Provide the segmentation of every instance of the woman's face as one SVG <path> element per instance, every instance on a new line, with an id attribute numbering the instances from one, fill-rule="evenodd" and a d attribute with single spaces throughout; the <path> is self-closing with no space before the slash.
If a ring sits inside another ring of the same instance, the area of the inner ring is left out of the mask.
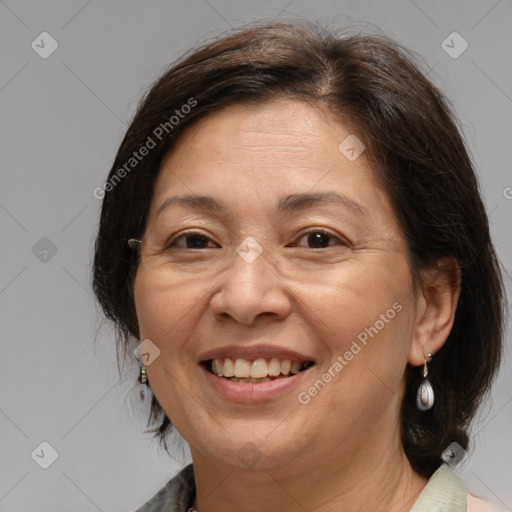
<path id="1" fill-rule="evenodd" d="M 142 251 L 143 259 L 135 280 L 135 302 L 142 340 L 149 339 L 161 352 L 146 368 L 152 389 L 173 424 L 189 443 L 193 456 L 238 467 L 276 468 L 291 462 L 337 459 L 351 461 L 361 446 L 399 438 L 399 408 L 404 389 L 404 372 L 411 348 L 415 319 L 412 281 L 406 257 L 406 245 L 387 196 L 378 185 L 359 144 L 349 130 L 322 111 L 293 100 L 255 106 L 237 104 L 212 113 L 187 130 L 163 161 L 155 187 Z M 194 201 L 172 201 L 173 197 L 192 195 L 208 197 Z"/>

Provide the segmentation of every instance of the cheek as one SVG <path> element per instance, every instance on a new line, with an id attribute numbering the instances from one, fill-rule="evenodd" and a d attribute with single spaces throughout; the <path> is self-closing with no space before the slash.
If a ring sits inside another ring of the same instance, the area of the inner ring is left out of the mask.
<path id="1" fill-rule="evenodd" d="M 410 273 L 406 262 L 395 261 L 394 265 L 386 268 L 381 263 L 373 265 L 365 263 L 353 262 L 331 274 L 328 279 L 320 279 L 307 283 L 296 281 L 293 287 L 300 299 L 301 309 L 300 314 L 305 320 L 306 325 L 311 326 L 311 334 L 318 342 L 318 347 L 327 357 L 321 362 L 324 371 L 338 361 L 343 367 L 337 366 L 337 385 L 362 390 L 370 380 L 381 379 L 394 389 L 398 386 L 403 374 L 411 341 L 414 322 L 414 310 L 412 302 Z M 390 273 L 389 268 L 395 269 Z"/>
<path id="2" fill-rule="evenodd" d="M 148 339 L 158 347 L 160 354 L 146 369 L 152 389 L 162 407 L 173 423 L 181 424 L 182 410 L 186 410 L 186 401 L 190 395 L 182 391 L 188 388 L 187 381 L 189 372 L 196 364 L 190 352 L 193 348 L 187 342 L 190 338 L 197 324 L 197 314 L 195 310 L 205 293 L 204 286 L 191 282 L 190 278 L 181 280 L 173 279 L 171 283 L 161 275 L 141 267 L 137 274 L 134 285 L 135 308 L 139 326 L 141 340 Z"/>
<path id="3" fill-rule="evenodd" d="M 179 339 L 179 333 L 187 330 L 189 319 L 193 315 L 193 311 L 201 299 L 203 287 L 185 279 L 174 279 L 170 281 L 168 277 L 148 270 L 141 266 L 137 274 L 134 285 L 134 290 L 136 313 L 139 324 L 141 338 L 148 338 L 154 340 L 158 344 L 164 344 L 166 350 L 175 347 Z M 174 343 L 166 343 L 172 338 Z"/>
<path id="4" fill-rule="evenodd" d="M 308 311 L 303 311 L 307 323 L 313 326 L 314 335 L 320 349 L 326 356 L 316 377 L 300 390 L 309 397 L 319 416 L 325 417 L 325 422 L 336 426 L 337 431 L 354 428 L 359 433 L 384 418 L 388 411 L 394 411 L 403 393 L 404 375 L 411 337 L 414 313 L 406 286 L 378 283 L 367 276 L 367 281 L 361 275 L 359 280 L 345 280 L 342 275 L 328 285 L 303 290 L 303 296 L 309 295 Z"/>

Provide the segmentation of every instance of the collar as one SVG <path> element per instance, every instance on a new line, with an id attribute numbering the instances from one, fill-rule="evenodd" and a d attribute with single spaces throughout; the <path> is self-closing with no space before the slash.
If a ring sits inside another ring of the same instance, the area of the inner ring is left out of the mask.
<path id="1" fill-rule="evenodd" d="M 429 480 L 427 484 L 416 500 L 410 512 L 432 512 L 436 511 L 451 512 L 466 512 L 466 502 L 467 498 L 465 486 L 461 479 L 453 472 L 447 464 L 443 463 L 434 473 Z"/>

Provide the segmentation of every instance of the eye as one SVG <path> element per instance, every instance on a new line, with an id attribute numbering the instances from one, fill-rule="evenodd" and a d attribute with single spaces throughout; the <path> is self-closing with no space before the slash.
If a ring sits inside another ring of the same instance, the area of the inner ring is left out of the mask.
<path id="1" fill-rule="evenodd" d="M 303 234 L 299 239 L 300 240 L 306 237 L 307 247 L 315 249 L 320 249 L 328 247 L 334 245 L 341 245 L 346 247 L 350 246 L 348 242 L 332 234 L 325 230 L 321 229 L 313 229 Z M 330 241 L 334 241 L 336 244 L 329 244 Z M 311 244 L 312 246 L 308 245 Z"/>
<path id="2" fill-rule="evenodd" d="M 200 233 L 190 232 L 191 233 L 186 233 L 179 236 L 170 241 L 166 247 L 166 249 L 174 248 L 183 249 L 199 249 L 210 248 L 205 246 L 210 239 L 206 236 Z M 180 241 L 184 241 L 184 245 L 182 244 L 180 245 L 176 243 Z"/>
<path id="3" fill-rule="evenodd" d="M 299 240 L 306 238 L 307 245 L 298 245 L 303 247 L 307 247 L 315 249 L 320 249 L 335 245 L 339 245 L 348 247 L 349 243 L 341 238 L 332 234 L 325 230 L 321 229 L 314 229 L 302 234 Z M 207 249 L 212 247 L 207 247 L 208 242 L 211 242 L 210 238 L 198 232 L 183 233 L 169 242 L 166 247 L 166 250 L 171 248 L 184 249 Z M 335 242 L 333 244 L 329 242 Z"/>

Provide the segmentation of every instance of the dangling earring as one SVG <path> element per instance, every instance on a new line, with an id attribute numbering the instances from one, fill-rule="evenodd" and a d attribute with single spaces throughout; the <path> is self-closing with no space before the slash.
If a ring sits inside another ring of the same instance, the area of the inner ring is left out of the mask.
<path id="1" fill-rule="evenodd" d="M 145 366 L 141 366 L 140 363 L 130 369 L 130 377 L 128 381 L 123 379 L 123 388 L 126 383 L 124 391 L 124 401 L 125 407 L 129 412 L 131 419 L 135 421 L 138 427 L 144 428 L 147 426 L 146 422 L 150 415 L 153 398 L 153 394 Z"/>
<path id="2" fill-rule="evenodd" d="M 417 396 L 417 406 L 420 411 L 425 411 L 431 409 L 434 403 L 434 392 L 432 387 L 427 377 L 428 374 L 427 361 L 430 362 L 432 358 L 432 354 L 428 353 L 424 361 L 423 372 L 423 380 L 418 389 Z"/>
<path id="3" fill-rule="evenodd" d="M 150 389 L 148 383 L 147 373 L 144 365 L 141 365 L 139 376 L 137 380 L 141 384 L 137 388 L 138 397 L 141 403 L 145 403 L 148 399 L 150 394 Z"/>

